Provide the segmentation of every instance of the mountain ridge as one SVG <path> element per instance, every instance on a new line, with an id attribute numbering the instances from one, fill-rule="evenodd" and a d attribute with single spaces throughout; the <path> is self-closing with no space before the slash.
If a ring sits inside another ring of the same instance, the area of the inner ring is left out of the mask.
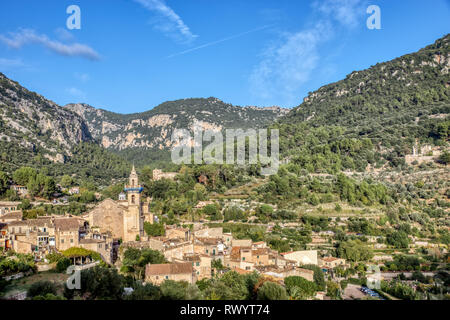
<path id="1" fill-rule="evenodd" d="M 171 144 L 170 137 L 175 128 L 188 129 L 192 131 L 196 126 L 204 129 L 221 130 L 228 128 L 245 128 L 249 127 L 260 128 L 268 125 L 281 116 L 287 114 L 288 110 L 278 107 L 257 107 L 251 106 L 243 107 L 231 105 L 211 96 L 210 98 L 190 98 L 164 102 L 150 110 L 138 113 L 122 114 L 96 108 L 86 104 L 69 104 L 63 107 L 77 114 L 85 120 L 94 138 L 105 148 L 120 150 L 129 148 L 166 149 L 170 148 Z"/>

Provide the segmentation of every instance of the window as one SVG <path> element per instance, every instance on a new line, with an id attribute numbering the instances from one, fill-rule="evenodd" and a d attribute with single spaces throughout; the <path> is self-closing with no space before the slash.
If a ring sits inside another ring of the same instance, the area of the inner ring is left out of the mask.
<path id="1" fill-rule="evenodd" d="M 197 261 L 196 266 L 199 266 L 201 264 L 198 262 Z"/>
<path id="2" fill-rule="evenodd" d="M 206 253 L 208 253 L 208 249 L 206 249 Z"/>
<path id="3" fill-rule="evenodd" d="M 73 243 L 73 239 L 70 239 L 70 243 Z"/>
<path id="4" fill-rule="evenodd" d="M 165 279 L 169 279 L 169 276 L 165 276 Z"/>
<path id="5" fill-rule="evenodd" d="M 64 239 L 61 239 L 61 243 L 64 243 Z"/>
<path id="6" fill-rule="evenodd" d="M 131 198 L 131 203 L 134 204 L 135 202 L 135 195 L 132 195 Z"/>
<path id="7" fill-rule="evenodd" d="M 242 261 L 245 261 L 245 257 L 242 257 Z"/>

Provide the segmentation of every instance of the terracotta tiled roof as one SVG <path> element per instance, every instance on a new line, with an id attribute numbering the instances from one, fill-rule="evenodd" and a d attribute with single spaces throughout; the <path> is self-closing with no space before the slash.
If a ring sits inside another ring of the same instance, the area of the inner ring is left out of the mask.
<path id="1" fill-rule="evenodd" d="M 10 212 L 1 216 L 0 217 L 0 221 L 6 220 L 15 219 L 21 220 L 23 216 L 23 215 L 22 211 L 13 211 L 15 212 Z"/>
<path id="2" fill-rule="evenodd" d="M 60 219 L 55 219 L 54 223 L 56 229 L 63 231 L 78 230 L 80 226 L 80 222 L 78 219 L 74 218 L 64 218 Z"/>
<path id="3" fill-rule="evenodd" d="M 298 268 L 298 272 L 299 271 L 302 273 L 312 274 L 313 276 L 314 272 L 315 271 L 311 270 L 302 268 Z"/>
<path id="4" fill-rule="evenodd" d="M 267 255 L 269 254 L 269 250 L 266 248 L 260 248 L 256 249 L 253 249 L 252 252 L 253 255 Z"/>
<path id="5" fill-rule="evenodd" d="M 192 263 L 188 262 L 186 263 L 163 264 L 148 264 L 146 267 L 146 275 L 159 275 L 180 274 L 190 274 L 193 272 L 193 268 Z"/>
<path id="6" fill-rule="evenodd" d="M 221 243 L 220 239 L 214 238 L 200 238 L 198 237 L 195 239 L 206 245 L 217 245 L 220 241 Z"/>
<path id="7" fill-rule="evenodd" d="M 284 256 L 285 255 L 290 254 L 296 252 L 294 251 L 288 251 L 290 252 L 287 252 L 279 253 Z"/>
<path id="8" fill-rule="evenodd" d="M 9 223 L 8 225 L 13 227 L 14 226 L 25 226 L 42 227 L 46 226 L 50 227 L 51 225 L 51 218 L 43 218 L 39 219 L 32 219 L 28 220 L 16 221 Z"/>
<path id="9" fill-rule="evenodd" d="M 333 257 L 325 257 L 321 259 L 326 262 L 332 262 L 340 259 Z"/>

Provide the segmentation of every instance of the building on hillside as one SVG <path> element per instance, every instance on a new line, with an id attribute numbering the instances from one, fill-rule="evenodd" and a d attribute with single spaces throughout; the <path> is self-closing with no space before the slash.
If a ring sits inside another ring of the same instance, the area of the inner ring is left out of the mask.
<path id="1" fill-rule="evenodd" d="M 189 254 L 193 254 L 195 253 L 194 249 L 194 245 L 192 242 L 188 241 L 189 242 L 181 242 L 176 244 L 174 243 L 170 243 L 168 247 L 166 243 L 164 248 L 163 251 L 164 257 L 169 261 L 182 260 L 185 255 Z"/>
<path id="2" fill-rule="evenodd" d="M 194 251 L 199 254 L 202 254 L 214 257 L 216 256 L 223 255 L 225 247 L 221 239 L 217 238 L 196 238 L 194 241 Z"/>
<path id="3" fill-rule="evenodd" d="M 252 250 L 250 246 L 246 247 L 232 247 L 230 255 L 224 256 L 224 266 L 233 269 L 239 268 L 248 271 L 253 271 L 255 265 L 253 261 Z"/>
<path id="4" fill-rule="evenodd" d="M 252 243 L 252 248 L 255 249 L 267 248 L 267 246 L 266 242 L 262 241 L 258 242 L 256 242 Z"/>
<path id="5" fill-rule="evenodd" d="M 118 195 L 118 201 L 127 201 L 127 197 L 126 193 L 122 192 Z"/>
<path id="6" fill-rule="evenodd" d="M 222 240 L 224 244 L 226 247 L 230 247 L 232 246 L 233 238 L 232 234 L 230 233 L 223 233 L 223 235 Z"/>
<path id="7" fill-rule="evenodd" d="M 114 259 L 114 243 L 112 238 L 105 236 L 98 238 L 84 238 L 79 240 L 79 246 L 88 250 L 94 251 L 100 254 L 101 259 L 107 263 L 112 264 Z"/>
<path id="8" fill-rule="evenodd" d="M 179 239 L 185 241 L 190 241 L 191 239 L 191 232 L 189 228 L 184 228 L 173 226 L 166 226 L 165 237 L 168 239 Z"/>
<path id="9" fill-rule="evenodd" d="M 54 219 L 55 237 L 55 241 L 56 247 L 59 251 L 63 251 L 68 249 L 72 247 L 79 247 L 80 234 L 81 230 L 80 229 L 84 228 L 84 224 L 81 219 L 73 218 L 63 218 L 61 219 Z"/>
<path id="10" fill-rule="evenodd" d="M 166 280 L 181 281 L 186 281 L 191 284 L 193 284 L 198 280 L 194 272 L 194 269 L 191 262 L 186 262 L 184 263 L 158 264 L 150 264 L 146 265 L 145 274 L 145 281 L 158 285 L 159 285 Z"/>
<path id="11" fill-rule="evenodd" d="M 297 264 L 297 266 L 313 264 L 311 265 L 318 265 L 318 261 L 317 250 L 307 250 L 305 251 L 294 251 L 282 253 L 281 254 L 285 259 L 295 261 Z"/>
<path id="12" fill-rule="evenodd" d="M 23 215 L 22 211 L 11 211 L 0 216 L 0 223 L 9 223 L 19 221 L 21 221 L 23 217 Z"/>
<path id="13" fill-rule="evenodd" d="M 329 257 L 326 257 L 319 259 L 319 265 L 321 268 L 332 269 L 333 269 L 339 266 L 342 267 L 346 267 L 346 260 L 341 258 Z"/>
<path id="14" fill-rule="evenodd" d="M 171 180 L 175 179 L 175 178 L 178 173 L 176 172 L 163 172 L 162 170 L 158 169 L 154 169 L 152 173 L 153 175 L 153 179 L 154 181 L 158 181 L 162 179 L 167 179 Z"/>
<path id="15" fill-rule="evenodd" d="M 231 246 L 234 247 L 251 247 L 252 245 L 252 240 L 250 239 L 240 239 L 242 240 L 236 239 L 232 239 L 232 243 Z"/>
<path id="16" fill-rule="evenodd" d="M 198 280 L 206 279 L 210 279 L 212 276 L 212 272 L 211 263 L 213 259 L 211 256 L 200 254 L 196 254 L 192 255 L 185 255 L 183 261 L 188 262 L 192 262 L 192 264 L 193 268 Z"/>
<path id="17" fill-rule="evenodd" d="M 255 266 L 266 266 L 271 265 L 270 259 L 269 258 L 270 250 L 267 248 L 255 248 L 257 249 L 252 249 L 252 262 L 253 262 Z"/>
<path id="18" fill-rule="evenodd" d="M 26 186 L 18 185 L 11 185 L 11 187 L 10 188 L 15 191 L 18 195 L 23 197 L 28 195 L 28 190 Z"/>
<path id="19" fill-rule="evenodd" d="M 69 189 L 68 192 L 71 195 L 78 195 L 80 192 L 80 188 L 78 187 L 73 187 Z"/>
<path id="20" fill-rule="evenodd" d="M 42 251 L 50 251 L 50 246 L 55 246 L 55 228 L 51 217 L 45 217 L 47 218 L 34 219 L 19 221 L 8 223 L 8 230 L 7 234 L 10 248 L 16 252 L 26 254 L 36 253 Z"/>
<path id="21" fill-rule="evenodd" d="M 8 225 L 0 222 L 0 248 L 5 251 L 11 249 L 10 242 L 8 235 Z"/>
<path id="22" fill-rule="evenodd" d="M 11 202 L 5 201 L 7 202 L 0 202 L 0 217 L 5 214 L 16 211 L 20 211 L 18 209 L 18 204 L 19 206 L 20 202 Z"/>

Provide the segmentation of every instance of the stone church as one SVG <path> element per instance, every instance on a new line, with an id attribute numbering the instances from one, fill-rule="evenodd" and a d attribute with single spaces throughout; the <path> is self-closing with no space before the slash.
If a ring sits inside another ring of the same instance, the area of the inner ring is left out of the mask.
<path id="1" fill-rule="evenodd" d="M 139 183 L 139 179 L 134 166 L 133 166 L 128 183 L 123 190 L 126 192 L 126 199 L 120 197 L 118 201 L 107 199 L 103 201 L 97 206 L 89 212 L 82 216 L 88 222 L 91 228 L 99 228 L 100 232 L 109 232 L 114 239 L 122 239 L 122 242 L 132 242 L 142 238 L 144 234 L 144 221 L 148 221 L 153 224 L 153 216 L 150 212 L 150 201 L 148 198 L 144 203 L 141 195 L 143 188 Z"/>

